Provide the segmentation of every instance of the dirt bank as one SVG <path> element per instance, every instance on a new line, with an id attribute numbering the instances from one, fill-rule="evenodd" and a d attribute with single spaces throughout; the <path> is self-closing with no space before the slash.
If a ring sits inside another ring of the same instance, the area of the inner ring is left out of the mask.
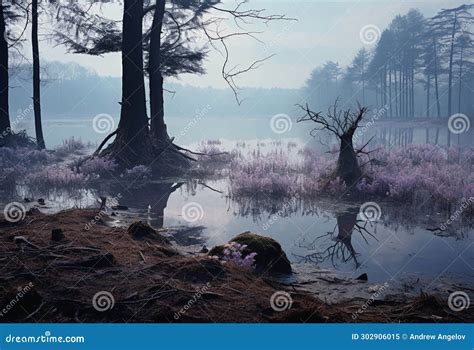
<path id="1" fill-rule="evenodd" d="M 163 237 L 167 231 L 159 231 L 160 235 L 149 234 L 132 236 L 126 229 L 107 226 L 107 215 L 98 215 L 97 210 L 69 210 L 48 216 L 36 210 L 30 210 L 22 221 L 16 223 L 0 220 L 0 307 L 0 322 L 264 322 L 454 322 L 467 321 L 473 316 L 466 312 L 453 312 L 435 297 L 423 296 L 408 303 L 374 302 L 354 319 L 354 314 L 361 306 L 361 302 L 327 305 L 309 293 L 291 286 L 284 286 L 274 280 L 237 269 L 205 256 L 188 256 L 181 253 Z M 51 230 L 56 230 L 53 238 Z"/>

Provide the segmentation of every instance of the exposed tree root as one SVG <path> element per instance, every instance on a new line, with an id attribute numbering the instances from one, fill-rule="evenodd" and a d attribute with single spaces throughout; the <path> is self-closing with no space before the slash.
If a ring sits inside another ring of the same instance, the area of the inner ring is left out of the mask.
<path id="1" fill-rule="evenodd" d="M 87 160 L 96 157 L 106 157 L 115 160 L 119 165 L 120 169 L 128 169 L 138 165 L 143 165 L 150 166 L 154 173 L 166 176 L 176 172 L 186 170 L 190 168 L 193 162 L 199 161 L 190 155 L 213 157 L 228 154 L 227 152 L 222 152 L 214 154 L 209 154 L 193 151 L 175 144 L 174 138 L 170 138 L 167 134 L 157 139 L 150 135 L 142 139 L 138 139 L 127 142 L 119 136 L 119 129 L 106 136 L 92 155 L 81 162 L 81 164 Z M 114 136 L 116 138 L 104 149 L 106 145 Z"/>

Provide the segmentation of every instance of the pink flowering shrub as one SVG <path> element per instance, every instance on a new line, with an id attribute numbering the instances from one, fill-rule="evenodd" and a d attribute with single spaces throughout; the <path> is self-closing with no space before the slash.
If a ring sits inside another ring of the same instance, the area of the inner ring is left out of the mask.
<path id="1" fill-rule="evenodd" d="M 86 178 L 83 174 L 77 173 L 70 169 L 65 167 L 52 166 L 30 174 L 26 176 L 25 183 L 27 186 L 33 189 L 43 189 L 47 190 L 52 189 L 64 189 L 62 188 L 70 189 L 72 188 L 79 189 L 84 187 L 86 183 Z"/>
<path id="2" fill-rule="evenodd" d="M 81 139 L 77 139 L 73 137 L 70 138 L 65 140 L 64 139 L 62 145 L 58 146 L 55 150 L 58 155 L 63 156 L 72 154 L 85 149 L 90 145 L 85 144 Z"/>
<path id="3" fill-rule="evenodd" d="M 29 166 L 43 165 L 51 161 L 52 159 L 51 155 L 47 151 L 43 150 L 39 150 L 32 148 L 16 148 L 0 147 L 0 165 L 7 166 Z"/>
<path id="4" fill-rule="evenodd" d="M 258 254 L 254 252 L 248 254 L 244 256 L 244 251 L 247 247 L 247 245 L 243 245 L 236 242 L 232 242 L 225 245 L 224 248 L 223 255 L 220 259 L 224 264 L 228 264 L 249 271 L 255 269 L 255 256 Z"/>
<path id="5" fill-rule="evenodd" d="M 229 177 L 230 186 L 232 195 L 238 196 L 245 195 L 252 195 L 258 193 L 263 193 L 273 196 L 289 196 L 293 195 L 298 181 L 298 176 L 294 176 L 289 159 L 282 153 L 272 152 L 268 155 L 264 156 L 258 151 L 253 151 L 248 159 L 237 158 L 231 163 Z"/>
<path id="6" fill-rule="evenodd" d="M 52 161 L 52 156 L 48 152 L 43 150 L 41 151 L 34 148 L 16 148 L 0 147 L 0 190 L 6 189 L 13 190 L 16 184 L 21 182 L 26 174 L 30 174 L 33 172 L 37 171 Z"/>
<path id="7" fill-rule="evenodd" d="M 115 161 L 104 157 L 93 157 L 84 162 L 80 167 L 80 172 L 86 175 L 96 176 L 101 177 L 99 176 L 104 176 L 112 174 L 116 169 L 118 165 Z"/>
<path id="8" fill-rule="evenodd" d="M 143 180 L 151 178 L 152 174 L 152 172 L 150 168 L 144 165 L 139 165 L 125 171 L 126 172 L 120 176 L 124 178 L 125 179 L 133 181 L 142 180 Z"/>
<path id="9" fill-rule="evenodd" d="M 295 196 L 304 197 L 320 194 L 323 190 L 332 189 L 336 190 L 341 187 L 338 181 L 324 180 L 333 174 L 335 167 L 335 161 L 318 154 L 306 147 L 295 154 L 290 151 L 279 149 L 265 153 L 258 149 L 250 152 L 248 156 L 234 159 L 230 166 L 229 177 L 230 191 L 232 196 L 251 196 L 259 194 L 276 197 L 291 197 Z"/>
<path id="10" fill-rule="evenodd" d="M 420 198 L 426 198 L 435 203 L 446 204 L 459 201 L 463 198 L 469 198 L 472 194 L 472 185 L 474 178 L 472 170 L 473 165 L 470 161 L 473 151 L 472 149 L 462 151 L 457 149 L 450 149 L 446 152 L 442 148 L 432 145 L 414 145 L 404 148 L 390 150 L 382 149 L 372 155 L 378 161 L 364 170 L 368 176 L 359 183 L 358 188 L 361 192 L 372 195 L 389 197 L 398 201 L 411 201 Z"/>
<path id="11" fill-rule="evenodd" d="M 412 145 L 402 148 L 380 149 L 371 154 L 372 161 L 368 163 L 366 159 L 360 161 L 364 175 L 357 186 L 361 196 L 372 197 L 385 197 L 400 202 L 424 202 L 428 201 L 445 206 L 450 203 L 456 203 L 474 196 L 474 149 L 465 149 L 451 148 L 447 150 L 434 145 Z M 258 149 L 235 158 L 231 163 L 229 170 L 229 192 L 233 197 L 262 195 L 277 197 L 314 197 L 318 195 L 340 195 L 346 190 L 346 185 L 339 179 L 334 177 L 337 159 L 337 154 L 325 155 L 308 148 L 303 148 L 294 153 L 289 150 L 274 150 L 265 153 Z"/>

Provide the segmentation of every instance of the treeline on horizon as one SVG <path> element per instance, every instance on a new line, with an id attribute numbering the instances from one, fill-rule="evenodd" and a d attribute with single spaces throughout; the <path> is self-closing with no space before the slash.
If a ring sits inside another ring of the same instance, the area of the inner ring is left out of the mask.
<path id="1" fill-rule="evenodd" d="M 471 14 L 474 4 L 470 4 L 451 9 L 442 9 L 432 18 L 425 18 L 419 10 L 412 9 L 405 15 L 397 15 L 386 29 L 378 33 L 378 28 L 367 26 L 367 33 L 361 32 L 361 37 L 366 34 L 366 44 L 372 44 L 370 51 L 365 46 L 359 50 L 348 67 L 341 67 L 338 62 L 329 61 L 314 70 L 307 82 L 306 93 L 310 98 L 312 107 L 319 110 L 325 110 L 339 97 L 346 103 L 360 103 L 365 106 L 370 105 L 386 111 L 385 117 L 401 118 L 428 117 L 446 118 L 456 113 L 471 115 L 474 111 L 474 64 L 473 23 L 474 18 Z M 379 40 L 372 40 L 376 36 Z"/>
<path id="2" fill-rule="evenodd" d="M 120 115 L 121 77 L 113 77 L 99 76 L 95 71 L 75 63 L 45 62 L 42 68 L 42 104 L 45 120 L 51 119 L 92 118 L 97 114 L 104 113 L 116 116 Z M 165 97 L 165 112 L 171 117 L 193 118 L 205 108 L 207 116 L 216 117 L 263 117 L 283 113 L 291 115 L 299 112 L 295 104 L 304 98 L 302 89 L 278 88 L 241 88 L 242 100 L 240 107 L 236 102 L 233 92 L 230 88 L 197 87 L 180 83 L 167 83 Z M 11 71 L 11 108 L 12 114 L 19 113 L 31 103 L 31 64 L 22 64 L 14 67 Z M 84 91 L 90 91 L 85 96 Z M 76 96 L 82 96 L 79 101 Z"/>
<path id="3" fill-rule="evenodd" d="M 455 113 L 470 115 L 474 112 L 474 51 L 472 25 L 474 17 L 470 14 L 474 5 L 463 5 L 456 8 L 441 10 L 434 17 L 426 18 L 415 8 L 406 14 L 396 16 L 387 28 L 383 30 L 369 50 L 365 47 L 358 51 L 350 65 L 342 68 L 338 62 L 328 61 L 323 65 L 314 69 L 305 86 L 300 89 L 278 88 L 242 88 L 243 104 L 237 105 L 232 89 L 207 87 L 201 88 L 179 83 L 166 83 L 165 114 L 171 117 L 193 117 L 205 108 L 209 117 L 253 117 L 270 116 L 281 113 L 297 117 L 300 112 L 295 105 L 307 100 L 313 109 L 324 111 L 339 98 L 343 104 L 361 104 L 369 107 L 371 111 L 384 110 L 383 118 L 405 118 L 422 117 L 445 118 Z M 44 63 L 41 74 L 44 119 L 73 118 L 90 118 L 99 113 L 106 113 L 116 117 L 120 114 L 121 82 L 120 77 L 105 77 L 97 75 L 94 71 L 77 64 L 53 62 Z M 11 68 L 11 114 L 19 113 L 31 104 L 31 64 L 20 64 Z M 82 98 L 77 100 L 79 94 Z"/>

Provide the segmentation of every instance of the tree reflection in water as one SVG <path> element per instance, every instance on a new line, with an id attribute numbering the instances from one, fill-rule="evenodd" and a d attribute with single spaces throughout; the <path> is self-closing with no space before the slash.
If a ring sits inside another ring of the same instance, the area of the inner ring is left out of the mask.
<path id="1" fill-rule="evenodd" d="M 368 230 L 371 222 L 358 219 L 359 207 L 352 207 L 345 211 L 336 214 L 336 218 L 337 222 L 332 232 L 319 236 L 310 243 L 303 247 L 314 252 L 322 244 L 318 244 L 323 238 L 329 238 L 332 242 L 326 249 L 303 256 L 297 256 L 301 262 L 308 262 L 318 264 L 331 260 L 332 265 L 336 266 L 336 260 L 341 260 L 344 264 L 353 260 L 357 269 L 361 265 L 357 257 L 357 253 L 354 248 L 352 242 L 352 234 L 359 233 L 364 240 L 368 245 L 368 238 L 369 236 L 376 240 L 378 239 Z"/>

